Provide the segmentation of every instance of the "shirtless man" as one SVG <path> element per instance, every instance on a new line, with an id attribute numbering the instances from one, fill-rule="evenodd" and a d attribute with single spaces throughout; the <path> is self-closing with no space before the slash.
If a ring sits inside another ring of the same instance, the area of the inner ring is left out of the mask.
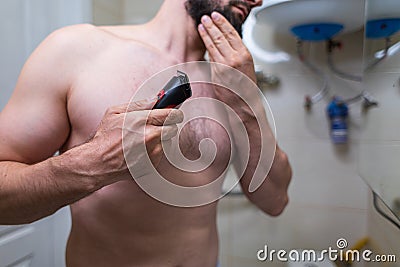
<path id="1" fill-rule="evenodd" d="M 22 70 L 14 94 L 0 116 L 0 224 L 24 224 L 49 216 L 62 207 L 71 204 L 72 226 L 66 254 L 68 267 L 151 266 L 215 267 L 218 259 L 218 239 L 216 225 L 217 202 L 194 208 L 173 207 L 160 202 L 143 192 L 132 179 L 125 162 L 122 150 L 121 131 L 124 116 L 127 112 L 135 115 L 130 127 L 143 120 L 154 104 L 154 100 L 147 100 L 128 106 L 124 105 L 147 78 L 169 66 L 184 62 L 202 60 L 207 49 L 211 60 L 232 66 L 255 80 L 252 57 L 244 46 L 239 35 L 228 21 L 216 13 L 211 16 L 210 10 L 219 10 L 239 29 L 251 8 L 261 5 L 261 0 L 234 1 L 222 0 L 165 0 L 157 16 L 148 24 L 137 26 L 98 27 L 90 25 L 80 25 L 63 28 L 50 35 L 31 56 Z M 276 217 L 282 212 L 288 201 L 287 190 L 291 175 L 291 170 L 285 153 L 277 147 L 273 163 L 267 178 L 255 193 L 248 192 L 251 168 L 242 176 L 241 184 L 248 199 L 266 213 Z M 161 172 L 172 179 L 187 180 L 195 178 L 205 181 L 215 178 L 212 174 L 190 174 L 180 173 L 163 164 L 160 142 L 161 129 L 165 129 L 171 139 L 176 133 L 176 124 L 181 122 L 183 115 L 179 110 L 152 110 L 147 123 L 145 138 L 150 157 Z M 181 133 L 180 141 L 185 155 L 195 157 L 197 152 L 186 148 L 198 146 L 197 141 L 209 136 L 222 150 L 217 153 L 216 162 L 226 162 L 229 141 L 224 131 L 210 121 L 202 121 L 202 127 L 190 127 Z M 253 129 L 256 123 L 244 106 L 236 105 L 235 108 L 248 129 Z M 214 93 L 212 86 L 195 92 L 193 96 L 224 97 Z M 257 157 L 250 156 L 249 166 L 253 166 Z M 168 115 L 172 115 L 166 126 L 162 126 Z M 51 157 L 57 151 L 61 151 L 61 156 Z"/>

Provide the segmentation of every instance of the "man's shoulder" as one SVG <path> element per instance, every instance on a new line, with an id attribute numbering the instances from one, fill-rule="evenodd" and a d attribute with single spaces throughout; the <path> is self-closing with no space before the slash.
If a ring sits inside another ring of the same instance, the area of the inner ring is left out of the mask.
<path id="1" fill-rule="evenodd" d="M 89 24 L 77 24 L 79 25 L 74 25 L 61 28 L 53 32 L 47 39 L 47 41 L 55 45 L 61 45 L 61 47 L 78 46 L 80 47 L 85 44 L 91 46 L 97 43 L 103 43 L 112 37 L 99 27 Z"/>
<path id="2" fill-rule="evenodd" d="M 75 25 L 67 26 L 56 30 L 53 34 L 63 35 L 69 37 L 82 37 L 83 39 L 97 37 L 107 38 L 114 39 L 123 39 L 124 32 L 128 32 L 132 28 L 124 25 L 118 26 L 98 26 L 91 24 L 77 24 Z"/>
<path id="3" fill-rule="evenodd" d="M 77 25 L 68 26 L 57 30 L 51 34 L 48 38 L 50 42 L 58 47 L 63 48 L 63 47 L 70 50 L 81 51 L 81 53 L 88 53 L 92 54 L 98 52 L 103 52 L 109 48 L 115 48 L 116 45 L 123 44 L 127 42 L 131 45 L 135 43 L 140 46 L 142 42 L 137 38 L 132 38 L 140 27 L 141 26 L 97 26 L 90 24 L 79 24 Z"/>
<path id="4" fill-rule="evenodd" d="M 101 54 L 107 52 L 110 48 L 117 47 L 116 44 L 121 43 L 121 39 L 100 27 L 89 24 L 79 24 L 77 25 L 67 26 L 56 30 L 49 35 L 40 45 L 37 50 L 48 56 L 59 59 L 66 60 L 72 64 L 80 64 L 86 62 L 84 61 L 90 62 L 93 58 L 97 57 Z"/>

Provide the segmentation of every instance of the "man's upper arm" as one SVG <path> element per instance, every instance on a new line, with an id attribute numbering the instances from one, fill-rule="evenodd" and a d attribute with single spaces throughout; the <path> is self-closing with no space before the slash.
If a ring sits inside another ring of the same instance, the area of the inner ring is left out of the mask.
<path id="1" fill-rule="evenodd" d="M 30 164 L 42 161 L 53 155 L 64 143 L 68 137 L 70 128 L 67 110 L 67 93 L 73 79 L 73 58 L 68 54 L 72 41 L 67 39 L 69 34 L 64 32 L 66 30 L 59 30 L 48 37 L 35 51 L 28 60 L 22 70 L 13 94 L 7 105 L 0 113 L 0 161 L 15 161 Z"/>

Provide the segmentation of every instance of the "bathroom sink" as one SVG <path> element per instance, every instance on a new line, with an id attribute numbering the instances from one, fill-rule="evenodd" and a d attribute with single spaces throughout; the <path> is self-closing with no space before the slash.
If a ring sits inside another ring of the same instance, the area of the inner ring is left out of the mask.
<path id="1" fill-rule="evenodd" d="M 257 23 L 261 23 L 266 24 L 278 31 L 285 33 L 290 33 L 294 27 L 306 25 L 326 23 L 342 25 L 343 27 L 340 33 L 355 31 L 362 28 L 364 23 L 365 0 L 272 0 L 270 1 L 264 1 L 264 5 L 254 11 L 254 13 Z"/>

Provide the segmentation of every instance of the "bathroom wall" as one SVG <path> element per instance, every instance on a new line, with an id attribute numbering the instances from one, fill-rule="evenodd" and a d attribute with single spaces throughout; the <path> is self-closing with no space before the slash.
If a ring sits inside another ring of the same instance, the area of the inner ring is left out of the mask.
<path id="1" fill-rule="evenodd" d="M 302 65 L 295 55 L 295 38 L 279 34 L 267 26 L 258 25 L 254 33 L 257 43 L 266 51 L 272 53 L 285 53 L 289 61 L 277 63 L 270 63 L 256 57 L 256 63 L 267 73 L 276 75 L 281 79 L 281 83 L 277 88 L 263 89 L 275 117 L 278 142 L 289 156 L 294 172 L 293 180 L 289 192 L 290 202 L 285 212 L 279 218 L 272 218 L 256 210 L 241 197 L 229 197 L 222 200 L 219 212 L 219 225 L 221 232 L 221 254 L 222 266 L 285 266 L 281 263 L 256 262 L 256 252 L 266 244 L 272 249 L 326 249 L 330 246 L 334 248 L 338 238 L 346 238 L 350 246 L 367 235 L 368 195 L 369 188 L 358 174 L 359 139 L 366 122 L 359 103 L 351 106 L 351 135 L 349 145 L 339 147 L 332 145 L 329 136 L 329 125 L 326 117 L 325 110 L 329 98 L 314 106 L 311 112 L 307 113 L 303 107 L 304 95 L 314 95 L 319 89 L 322 83 Z M 335 54 L 335 61 L 340 68 L 355 74 L 362 74 L 363 30 L 352 34 L 348 34 L 340 37 L 343 43 L 343 49 Z M 354 96 L 360 88 L 360 84 L 344 81 L 331 75 L 331 87 L 335 94 L 347 97 Z M 326 70 L 326 58 L 324 43 L 315 43 L 305 46 L 308 57 L 322 69 Z"/>
<path id="2" fill-rule="evenodd" d="M 106 0 L 92 0 L 93 4 L 93 20 L 96 25 L 107 25 L 130 24 L 138 24 L 146 22 L 155 15 L 161 4 L 162 4 L 163 0 L 151 0 L 151 4 L 149 4 L 149 1 L 143 0 L 116 0 L 112 1 Z"/>
<path id="3" fill-rule="evenodd" d="M 151 0 L 151 4 L 149 4 L 149 1 L 143 0 L 124 0 L 124 19 L 125 23 L 130 24 L 135 24 L 147 22 L 148 20 L 154 16 L 163 2 L 163 0 Z"/>
<path id="4" fill-rule="evenodd" d="M 115 0 L 111 1 L 107 0 L 92 0 L 93 6 L 93 21 L 98 25 L 117 25 L 123 23 L 124 11 L 123 12 L 124 6 L 124 0 Z"/>
<path id="5" fill-rule="evenodd" d="M 74 1 L 64 0 L 51 1 L 49 0 L 35 0 L 35 2 L 24 0 L 13 1 L 9 0 L 1 1 L 2 11 L 0 31 L 7 42 L 2 42 L 1 46 L 2 56 L 1 61 L 9 67 L 3 68 L 0 74 L 0 84 L 1 88 L 0 107 L 2 107 L 6 104 L 14 86 L 20 70 L 26 59 L 36 46 L 52 31 L 65 25 L 81 22 L 88 22 L 91 18 L 91 4 L 90 0 L 72 0 Z"/>

